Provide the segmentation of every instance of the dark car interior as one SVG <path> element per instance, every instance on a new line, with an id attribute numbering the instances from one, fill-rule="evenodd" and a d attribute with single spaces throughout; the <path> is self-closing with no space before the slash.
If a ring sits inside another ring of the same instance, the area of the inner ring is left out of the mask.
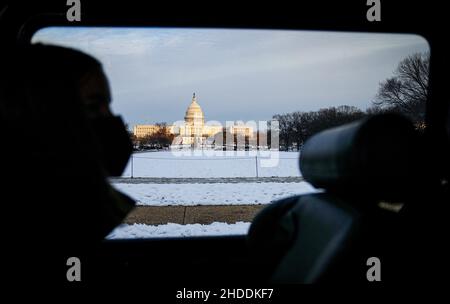
<path id="1" fill-rule="evenodd" d="M 0 37 L 2 53 L 12 46 L 30 43 L 32 35 L 41 28 L 54 25 L 70 26 L 228 28 L 275 29 L 418 34 L 427 40 L 431 50 L 430 93 L 426 111 L 426 130 L 422 133 L 417 132 L 408 120 L 396 115 L 383 114 L 322 132 L 309 139 L 303 148 L 299 161 L 305 180 L 324 192 L 285 198 L 265 207 L 252 222 L 248 235 L 122 240 L 104 240 L 87 259 L 84 283 L 93 285 L 102 283 L 123 284 L 133 283 L 162 285 L 181 284 L 217 286 L 221 284 L 282 284 L 317 283 L 340 284 L 350 283 L 371 284 L 366 277 L 369 257 L 378 257 L 382 262 L 382 283 L 431 283 L 439 281 L 438 275 L 447 272 L 448 190 L 450 122 L 447 88 L 448 58 L 447 37 L 439 31 L 442 19 L 436 18 L 438 9 L 430 4 L 419 8 L 404 1 L 393 3 L 383 2 L 382 22 L 368 22 L 365 15 L 367 8 L 365 1 L 322 4 L 305 3 L 289 4 L 274 3 L 234 4 L 222 2 L 168 4 L 156 3 L 144 5 L 140 2 L 82 2 L 82 18 L 80 22 L 67 22 L 65 0 L 52 3 L 27 3 L 18 1 L 7 5 L 0 4 Z M 20 251 L 20 244 L 29 242 L 28 238 L 11 232 L 14 240 L 10 245 L 2 244 L 11 252 Z M 62 278 L 49 280 L 65 284 L 65 264 L 62 264 Z M 15 199 L 2 197 L 2 204 L 13 204 Z M 55 247 L 64 235 L 55 235 Z M 39 236 L 30 243 L 39 247 Z M 392 207 L 401 204 L 400 211 Z M 0 60 L 8 60 L 5 54 Z"/>

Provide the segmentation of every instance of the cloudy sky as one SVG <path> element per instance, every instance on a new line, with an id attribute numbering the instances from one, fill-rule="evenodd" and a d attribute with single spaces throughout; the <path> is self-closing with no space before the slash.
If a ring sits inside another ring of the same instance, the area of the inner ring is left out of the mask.
<path id="1" fill-rule="evenodd" d="M 230 120 L 267 120 L 277 113 L 316 110 L 326 106 L 353 105 L 366 110 L 375 96 L 380 81 L 390 77 L 401 59 L 416 52 L 428 51 L 428 43 L 421 36 L 407 35 L 298 31 L 143 28 L 60 28 L 44 28 L 33 36 L 33 42 L 42 42 L 74 47 L 93 55 L 102 61 L 110 81 L 113 97 L 113 110 L 123 116 L 129 125 L 182 120 L 194 91 L 207 120 L 225 121 Z"/>

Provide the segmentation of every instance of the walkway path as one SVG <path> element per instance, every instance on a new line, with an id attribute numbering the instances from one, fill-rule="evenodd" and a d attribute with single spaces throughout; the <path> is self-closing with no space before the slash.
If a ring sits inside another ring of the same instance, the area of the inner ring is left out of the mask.
<path id="1" fill-rule="evenodd" d="M 213 222 L 218 222 L 235 223 L 240 221 L 245 222 L 251 222 L 257 212 L 261 210 L 265 205 L 205 205 L 201 206 L 137 206 L 128 216 L 124 222 L 128 224 L 132 224 L 137 223 L 151 225 L 158 225 L 170 223 L 187 224 L 193 224 L 197 223 L 202 224 L 209 224 Z"/>

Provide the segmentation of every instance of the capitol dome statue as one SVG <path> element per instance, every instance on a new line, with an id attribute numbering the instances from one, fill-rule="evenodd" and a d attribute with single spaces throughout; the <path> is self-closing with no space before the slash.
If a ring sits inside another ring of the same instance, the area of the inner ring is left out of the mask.
<path id="1" fill-rule="evenodd" d="M 193 95 L 191 103 L 188 108 L 187 107 L 186 113 L 184 118 L 186 123 L 189 125 L 194 125 L 199 127 L 203 127 L 204 123 L 204 114 L 200 106 L 197 102 L 196 97 L 194 92 Z"/>

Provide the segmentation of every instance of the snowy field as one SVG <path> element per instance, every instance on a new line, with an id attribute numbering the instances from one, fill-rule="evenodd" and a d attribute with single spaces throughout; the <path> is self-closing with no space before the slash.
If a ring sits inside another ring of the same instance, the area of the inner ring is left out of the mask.
<path id="1" fill-rule="evenodd" d="M 166 206 L 169 205 L 182 205 L 186 206 L 197 205 L 231 205 L 254 204 L 266 204 L 284 197 L 314 192 L 316 192 L 315 188 L 306 182 L 301 182 L 297 183 L 216 183 L 194 184 L 152 184 L 148 183 L 144 184 L 112 184 L 115 188 L 127 194 L 136 200 L 139 205 Z"/>
<path id="2" fill-rule="evenodd" d="M 258 169 L 258 176 L 263 177 L 280 176 L 284 177 L 289 176 L 301 176 L 299 168 L 299 152 L 278 152 L 260 151 L 255 157 L 256 151 L 224 151 L 195 151 L 188 154 L 181 152 L 161 151 L 163 152 L 156 152 L 134 153 L 132 161 L 130 160 L 122 177 L 129 177 L 133 174 L 134 177 L 196 177 L 204 178 L 219 177 L 255 177 Z M 274 159 L 278 157 L 278 163 L 275 162 L 276 166 L 270 167 L 265 166 L 270 158 Z M 209 157 L 208 153 L 214 155 Z"/>
<path id="3" fill-rule="evenodd" d="M 247 222 L 239 222 L 232 224 L 217 222 L 213 223 L 208 225 L 196 224 L 189 224 L 185 225 L 170 223 L 163 225 L 154 226 L 142 224 L 136 224 L 130 225 L 124 224 L 119 226 L 106 237 L 106 239 L 119 239 L 142 238 L 171 237 L 184 237 L 220 235 L 246 235 L 251 224 Z"/>
<path id="4" fill-rule="evenodd" d="M 293 152 L 279 152 L 270 154 L 266 151 L 260 152 L 255 156 L 255 151 L 247 152 L 243 151 L 235 152 L 209 151 L 217 154 L 213 156 L 202 154 L 197 151 L 188 155 L 178 152 L 165 151 L 156 152 L 135 153 L 129 163 L 122 177 L 165 178 L 200 178 L 201 182 L 190 180 L 179 183 L 150 182 L 140 183 L 112 182 L 114 187 L 135 199 L 139 205 L 158 206 L 180 205 L 184 206 L 203 205 L 229 205 L 268 204 L 274 201 L 285 197 L 318 191 L 305 181 L 288 182 L 284 180 L 268 182 L 261 180 L 234 183 L 228 182 L 208 182 L 207 178 L 239 178 L 266 177 L 300 177 L 299 162 L 299 153 Z M 154 226 L 142 224 L 121 225 L 108 235 L 107 239 L 170 237 L 210 236 L 215 235 L 242 235 L 247 233 L 250 223 L 246 222 L 240 222 L 231 224 L 215 222 L 209 225 L 193 224 L 182 225 L 171 223 Z M 275 166 L 266 167 L 269 158 L 275 159 Z"/>

